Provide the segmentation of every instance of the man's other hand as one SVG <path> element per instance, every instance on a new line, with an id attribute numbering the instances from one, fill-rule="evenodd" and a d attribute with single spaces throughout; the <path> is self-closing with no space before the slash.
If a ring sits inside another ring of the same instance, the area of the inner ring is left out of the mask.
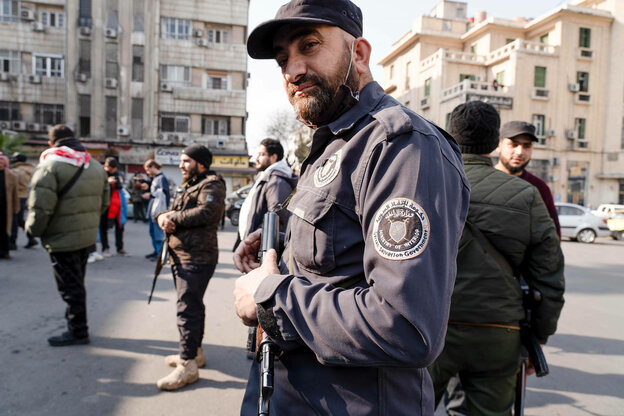
<path id="1" fill-rule="evenodd" d="M 261 228 L 248 235 L 238 246 L 234 254 L 233 259 L 235 267 L 240 271 L 244 273 L 248 273 L 260 266 L 259 262 L 257 260 L 257 255 L 260 248 L 261 240 Z"/>
<path id="2" fill-rule="evenodd" d="M 244 325 L 249 326 L 255 326 L 258 324 L 257 315 L 257 307 L 254 298 L 254 294 L 259 285 L 268 275 L 275 274 L 279 274 L 279 270 L 277 266 L 277 255 L 276 251 L 272 249 L 267 252 L 263 263 L 260 267 L 238 278 L 235 283 L 235 287 L 233 292 L 235 300 L 235 305 L 237 314 L 241 319 Z"/>
<path id="3" fill-rule="evenodd" d="M 158 225 L 165 233 L 170 234 L 174 233 L 176 228 L 175 223 L 174 223 L 168 218 L 167 214 L 161 214 L 163 215 L 159 215 L 157 221 Z"/>

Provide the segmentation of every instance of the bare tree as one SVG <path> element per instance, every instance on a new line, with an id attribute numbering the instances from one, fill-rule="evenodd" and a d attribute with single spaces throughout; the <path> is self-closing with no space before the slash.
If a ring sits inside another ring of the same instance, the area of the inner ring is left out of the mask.
<path id="1" fill-rule="evenodd" d="M 301 124 L 296 118 L 294 112 L 286 110 L 276 110 L 271 117 L 265 131 L 267 136 L 279 140 L 282 145 L 285 149 L 285 153 L 288 153 L 289 149 L 293 148 L 293 144 L 291 141 L 291 134 L 301 126 Z"/>

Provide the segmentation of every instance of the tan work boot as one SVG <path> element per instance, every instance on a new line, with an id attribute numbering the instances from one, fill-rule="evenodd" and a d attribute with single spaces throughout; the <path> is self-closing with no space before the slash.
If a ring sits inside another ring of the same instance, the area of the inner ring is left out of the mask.
<path id="1" fill-rule="evenodd" d="M 165 357 L 165 361 L 168 366 L 175 367 L 182 361 L 179 355 L 169 355 Z M 206 359 L 200 346 L 197 351 L 197 354 L 195 358 L 196 363 L 199 368 L 205 367 Z"/>
<path id="2" fill-rule="evenodd" d="M 188 384 L 193 383 L 199 379 L 199 374 L 197 364 L 195 360 L 182 360 L 169 375 L 158 380 L 157 385 L 160 390 L 176 390 L 181 388 Z"/>

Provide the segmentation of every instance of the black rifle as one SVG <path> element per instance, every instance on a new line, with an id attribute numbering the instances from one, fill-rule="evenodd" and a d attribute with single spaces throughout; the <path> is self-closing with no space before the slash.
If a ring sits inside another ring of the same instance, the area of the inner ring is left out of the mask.
<path id="1" fill-rule="evenodd" d="M 258 416 L 269 416 L 269 401 L 274 390 L 274 362 L 275 358 L 279 353 L 279 348 L 267 335 L 259 325 L 257 330 L 261 340 L 257 349 L 258 354 L 257 356 L 260 363 L 260 385 L 258 407 Z M 259 254 L 261 264 L 264 261 L 266 253 L 272 249 L 278 251 L 279 237 L 279 224 L 275 212 L 267 212 L 264 216 L 263 223 L 261 248 Z"/>
<path id="2" fill-rule="evenodd" d="M 150 304 L 155 288 L 158 277 L 161 271 L 163 266 L 167 263 L 168 259 L 168 235 L 166 235 L 164 239 L 163 244 L 161 251 L 158 256 L 153 279 L 150 293 L 148 299 L 148 304 Z"/>

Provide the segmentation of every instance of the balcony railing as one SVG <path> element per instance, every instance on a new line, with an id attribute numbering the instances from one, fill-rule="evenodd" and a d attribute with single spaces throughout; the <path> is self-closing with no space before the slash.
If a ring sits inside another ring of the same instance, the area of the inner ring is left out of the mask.
<path id="1" fill-rule="evenodd" d="M 510 56 L 513 50 L 521 52 L 554 56 L 558 55 L 558 47 L 553 45 L 544 44 L 539 42 L 532 42 L 520 39 L 516 39 L 516 40 L 500 48 L 489 53 L 486 57 L 486 63 L 490 64 L 496 61 L 504 59 Z"/>
<path id="2" fill-rule="evenodd" d="M 508 87 L 499 85 L 497 86 L 487 82 L 475 81 L 466 79 L 461 82 L 450 87 L 442 91 L 442 96 L 441 101 L 444 102 L 457 97 L 462 97 L 464 102 L 476 100 L 485 101 L 496 107 L 505 108 L 511 108 L 513 104 L 513 96 L 510 92 Z"/>

